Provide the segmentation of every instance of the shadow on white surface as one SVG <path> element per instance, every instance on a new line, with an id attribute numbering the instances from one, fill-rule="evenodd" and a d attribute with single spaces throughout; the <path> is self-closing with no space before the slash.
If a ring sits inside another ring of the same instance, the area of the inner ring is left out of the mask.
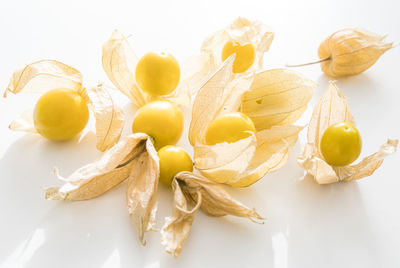
<path id="1" fill-rule="evenodd" d="M 44 199 L 44 187 L 62 184 L 51 173 L 54 166 L 59 166 L 63 175 L 67 175 L 82 165 L 97 159 L 100 153 L 95 150 L 95 136 L 89 133 L 79 144 L 76 140 L 59 143 L 50 142 L 37 135 L 25 135 L 10 145 L 0 162 L 0 170 L 6 170 L 7 176 L 3 176 L 1 182 L 3 189 L 7 189 L 9 194 L 0 196 L 1 210 L 7 217 L 8 227 L 0 229 L 0 236 L 3 242 L 0 247 L 0 267 L 35 267 L 59 263 L 58 267 L 64 263 L 71 263 L 71 259 L 82 265 L 86 262 L 101 264 L 115 251 L 114 240 L 119 238 L 111 230 L 118 230 L 123 220 L 114 218 L 117 210 L 123 217 L 127 217 L 124 202 L 125 195 L 120 186 L 103 196 L 90 201 L 74 202 L 66 202 L 48 201 Z M 94 251 L 86 250 L 92 246 Z M 130 243 L 135 247 L 135 240 Z"/>
<path id="2" fill-rule="evenodd" d="M 79 144 L 75 140 L 65 143 L 55 143 L 47 141 L 36 135 L 25 135 L 10 145 L 0 162 L 0 170 L 7 170 L 7 175 L 1 179 L 1 185 L 8 192 L 0 197 L 1 211 L 8 217 L 6 227 L 0 230 L 0 236 L 4 242 L 0 244 L 0 267 L 51 267 L 119 267 L 159 267 L 224 267 L 229 257 L 230 267 L 272 267 L 276 268 L 297 267 L 347 267 L 379 267 L 380 261 L 373 231 L 370 227 L 369 220 L 357 182 L 341 183 L 324 186 L 318 185 L 310 178 L 300 181 L 303 172 L 296 162 L 296 156 L 302 152 L 299 143 L 293 148 L 288 162 L 283 169 L 268 175 L 253 186 L 242 189 L 227 188 L 237 199 L 250 207 L 256 207 L 258 212 L 268 220 L 264 225 L 253 224 L 249 220 L 229 216 L 218 218 L 209 217 L 200 212 L 196 214 L 191 233 L 179 258 L 175 259 L 166 253 L 160 243 L 160 234 L 151 232 L 146 236 L 148 244 L 143 248 L 138 241 L 136 232 L 131 225 L 125 204 L 125 182 L 101 197 L 88 201 L 72 202 L 44 201 L 44 187 L 62 184 L 51 173 L 53 167 L 58 166 L 62 174 L 67 176 L 77 168 L 99 158 L 100 153 L 95 150 L 95 136 L 89 133 Z M 159 208 L 157 227 L 161 228 L 165 217 L 170 215 L 172 199 L 170 188 L 160 185 L 158 192 Z"/>
<path id="3" fill-rule="evenodd" d="M 328 264 L 333 267 L 343 267 L 343 265 L 350 267 L 379 267 L 379 258 L 375 240 L 358 186 L 357 182 L 351 182 L 339 183 L 331 185 L 317 185 L 311 177 L 307 177 L 302 181 L 297 181 L 292 199 L 291 216 L 288 225 L 288 240 L 290 255 L 290 263 L 292 267 L 307 267 L 305 266 L 323 267 Z M 309 249 L 315 249 L 315 252 L 309 252 Z M 349 255 L 353 256 L 350 260 Z"/>

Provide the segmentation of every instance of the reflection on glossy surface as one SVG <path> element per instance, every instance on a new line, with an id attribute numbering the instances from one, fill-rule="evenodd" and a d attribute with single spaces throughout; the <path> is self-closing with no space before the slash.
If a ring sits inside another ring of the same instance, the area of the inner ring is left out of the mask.
<path id="1" fill-rule="evenodd" d="M 101 267 L 101 268 L 105 268 L 120 267 L 120 255 L 118 249 L 115 249 L 111 254 L 105 261 Z"/>
<path id="2" fill-rule="evenodd" d="M 44 233 L 44 229 L 38 229 L 34 231 L 31 237 L 26 240 L 12 252 L 2 265 L 2 266 L 7 267 L 15 266 L 22 267 L 26 266 L 29 261 L 35 253 L 36 250 L 42 246 L 45 241 Z"/>
<path id="3" fill-rule="evenodd" d="M 231 267 L 254 267 L 261 266 L 278 268 L 295 267 L 325 267 L 327 263 L 333 267 L 339 267 L 351 262 L 343 257 L 351 253 L 353 264 L 368 268 L 378 267 L 383 263 L 376 234 L 385 231 L 372 227 L 363 197 L 369 192 L 362 192 L 357 182 L 321 186 L 313 182 L 311 178 L 301 179 L 303 172 L 296 164 L 295 158 L 301 151 L 300 143 L 296 145 L 285 168 L 271 174 L 251 187 L 240 189 L 226 188 L 232 195 L 251 207 L 256 207 L 261 215 L 267 218 L 265 225 L 255 225 L 234 217 L 211 218 L 201 213 L 196 214 L 191 234 L 180 257 L 176 260 L 164 252 L 158 233 L 149 233 L 147 247 L 142 247 L 138 242 L 125 208 L 125 182 L 101 197 L 92 200 L 79 202 L 54 202 L 43 200 L 43 187 L 58 183 L 50 172 L 54 166 L 59 166 L 63 174 L 67 175 L 79 166 L 99 158 L 100 154 L 95 149 L 95 136 L 89 133 L 81 142 L 56 143 L 48 142 L 35 135 L 25 135 L 9 145 L 0 161 L 0 170 L 7 170 L 7 175 L 1 179 L 2 191 L 0 202 L 2 211 L 8 220 L 0 231 L 0 235 L 7 243 L 0 243 L 0 267 L 46 267 L 53 263 L 62 263 L 69 267 L 180 267 L 224 266 L 229 262 Z M 160 184 L 158 192 L 159 205 L 158 228 L 163 224 L 163 218 L 170 215 L 172 199 L 170 188 Z M 183 146 L 190 149 L 184 139 Z M 45 160 L 38 162 L 38 156 Z M 362 185 L 368 185 L 368 179 Z M 233 259 L 226 260 L 226 255 Z"/>
<path id="4" fill-rule="evenodd" d="M 272 236 L 272 245 L 274 257 L 274 263 L 273 267 L 276 268 L 287 268 L 288 266 L 288 247 L 287 240 L 284 234 L 282 233 L 277 233 Z"/>

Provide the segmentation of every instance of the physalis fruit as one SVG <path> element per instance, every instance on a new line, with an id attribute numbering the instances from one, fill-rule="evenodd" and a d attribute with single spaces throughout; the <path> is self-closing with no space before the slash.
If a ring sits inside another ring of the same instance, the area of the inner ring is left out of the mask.
<path id="1" fill-rule="evenodd" d="M 160 167 L 160 179 L 159 177 L 160 182 L 170 187 L 172 181 L 176 174 L 183 171 L 187 171 L 192 172 L 193 170 L 193 162 L 191 158 L 187 152 L 183 149 L 177 146 L 169 145 L 162 147 L 158 152 L 159 161 Z"/>
<path id="2" fill-rule="evenodd" d="M 157 101 L 153 102 L 150 102 L 139 109 L 134 119 L 132 127 L 133 133 L 145 133 L 153 138 L 155 147 L 157 149 L 167 145 L 175 144 L 181 136 L 183 129 L 183 115 L 180 109 L 175 105 L 167 101 Z"/>
<path id="3" fill-rule="evenodd" d="M 145 54 L 137 63 L 135 77 L 136 75 L 136 80 L 140 88 L 151 95 L 159 96 L 160 95 L 166 95 L 171 93 L 175 90 L 178 85 L 180 78 L 180 68 L 178 63 L 176 59 L 169 53 L 162 51 L 158 52 L 150 52 Z"/>
<path id="4" fill-rule="evenodd" d="M 225 142 L 232 143 L 250 136 L 257 131 L 256 130 L 254 124 L 248 116 L 243 113 L 239 112 L 231 112 L 233 113 L 224 114 L 218 117 L 211 122 L 207 129 L 205 136 L 206 144 L 213 145 Z"/>
<path id="5" fill-rule="evenodd" d="M 34 111 L 34 125 L 37 131 L 43 136 L 51 140 L 55 140 L 59 141 L 71 139 L 83 130 L 87 123 L 88 122 L 89 114 L 88 106 L 82 97 L 75 91 L 68 89 L 55 89 L 49 91 L 42 95 L 36 104 Z"/>
<path id="6" fill-rule="evenodd" d="M 238 42 L 228 41 L 224 46 L 222 52 L 222 60 L 224 61 L 231 55 L 235 53 L 236 53 L 236 57 L 233 64 L 233 72 L 236 73 L 242 73 L 249 69 L 252 65 L 255 59 L 255 50 L 253 45 L 249 43 L 242 45 Z"/>
<path id="7" fill-rule="evenodd" d="M 347 122 L 341 122 L 332 125 L 327 128 L 324 133 L 321 140 L 320 147 L 321 152 L 324 158 L 328 164 L 335 166 L 345 166 L 350 164 L 356 160 L 359 156 L 361 152 L 362 143 L 360 134 L 358 130 L 351 124 Z"/>

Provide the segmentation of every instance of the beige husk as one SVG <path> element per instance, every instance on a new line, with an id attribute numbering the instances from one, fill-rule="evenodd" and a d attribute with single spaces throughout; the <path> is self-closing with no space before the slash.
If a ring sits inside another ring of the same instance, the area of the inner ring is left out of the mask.
<path id="1" fill-rule="evenodd" d="M 331 81 L 326 91 L 314 109 L 308 129 L 307 142 L 303 154 L 298 159 L 298 163 L 309 174 L 314 177 L 315 181 L 320 184 L 327 184 L 342 181 L 346 181 L 358 179 L 371 175 L 381 164 L 385 157 L 395 152 L 398 144 L 398 140 L 392 140 L 388 139 L 386 143 L 382 145 L 379 151 L 369 156 L 364 158 L 361 162 L 357 164 L 340 167 L 331 166 L 325 162 L 319 148 L 320 141 L 325 130 L 331 125 L 340 122 L 348 122 L 354 125 L 355 123 L 353 117 L 348 108 L 346 99 L 341 93 L 333 81 Z"/>
<path id="2" fill-rule="evenodd" d="M 96 87 L 93 87 L 86 89 L 86 93 L 89 98 L 89 103 L 92 110 L 94 114 L 96 122 L 97 149 L 103 152 L 105 151 L 117 143 L 120 138 L 123 129 L 124 123 L 124 114 L 121 108 L 116 104 L 107 90 L 100 84 Z"/>
<path id="3" fill-rule="evenodd" d="M 221 56 L 224 45 L 229 41 L 235 41 L 243 45 L 249 43 L 253 45 L 255 49 L 255 59 L 253 65 L 243 74 L 248 74 L 260 70 L 263 64 L 263 54 L 268 51 L 273 40 L 274 34 L 271 28 L 259 21 L 251 21 L 242 17 L 238 17 L 227 27 L 212 34 L 205 39 L 201 47 L 201 54 L 207 59 L 201 67 L 202 68 L 207 68 L 209 75 L 213 73 L 220 67 L 223 62 Z"/>
<path id="4" fill-rule="evenodd" d="M 29 109 L 25 111 L 15 119 L 15 120 L 10 123 L 9 128 L 10 130 L 17 131 L 34 133 L 38 133 L 35 127 L 34 128 L 33 113 L 33 109 Z"/>
<path id="5" fill-rule="evenodd" d="M 162 243 L 168 253 L 172 254 L 176 257 L 178 257 L 190 232 L 190 229 L 194 218 L 194 214 L 199 208 L 208 215 L 216 217 L 230 215 L 247 218 L 256 223 L 263 223 L 263 219 L 254 209 L 250 209 L 234 199 L 218 184 L 202 176 L 189 172 L 181 172 L 175 176 L 172 185 L 174 196 L 174 203 L 171 217 L 167 217 L 164 225 L 161 230 Z M 194 207 L 188 211 L 188 203 Z"/>
<path id="6" fill-rule="evenodd" d="M 66 182 L 64 186 L 46 189 L 46 199 L 57 200 L 87 200 L 98 196 L 104 193 L 124 180 L 130 175 L 133 162 L 137 160 L 139 156 L 145 152 L 145 141 L 150 138 L 147 135 L 139 133 L 123 138 L 115 145 L 102 155 L 101 159 L 97 161 L 82 167 L 77 170 L 67 178 L 61 177 L 56 169 L 56 174 L 58 178 Z"/>
<path id="7" fill-rule="evenodd" d="M 384 40 L 386 36 L 382 36 L 360 29 L 347 28 L 336 32 L 330 36 L 320 45 L 318 53 L 321 60 L 321 69 L 328 77 L 339 77 L 359 74 L 371 67 L 379 58 L 385 52 L 393 47 L 393 43 L 386 43 Z"/>
<path id="8" fill-rule="evenodd" d="M 15 94 L 22 92 L 33 93 L 42 93 L 53 89 L 64 88 L 79 91 L 82 87 L 82 76 L 79 71 L 69 66 L 54 60 L 42 60 L 27 65 L 13 73 L 11 80 L 3 95 L 6 98 L 9 92 Z"/>
<path id="9" fill-rule="evenodd" d="M 45 196 L 47 200 L 69 200 L 74 201 L 91 199 L 103 194 L 126 179 L 128 179 L 127 196 L 127 206 L 130 217 L 138 233 L 139 239 L 142 244 L 145 244 L 144 237 L 144 233 L 153 228 L 157 209 L 156 198 L 156 194 L 159 176 L 159 162 L 157 154 L 154 148 L 150 137 L 145 134 L 138 133 L 123 138 L 103 155 L 100 160 L 82 167 L 67 178 L 61 177 L 56 169 L 56 175 L 62 180 L 67 182 L 63 186 L 59 187 L 47 188 Z"/>
<path id="10" fill-rule="evenodd" d="M 313 93 L 313 89 L 318 85 L 315 82 L 291 70 L 283 69 L 274 69 L 266 71 L 260 72 L 254 76 L 254 80 L 249 91 L 245 92 L 242 98 L 242 104 L 241 111 L 250 117 L 255 124 L 257 130 L 267 129 L 275 125 L 289 125 L 296 121 L 303 113 L 306 109 L 308 103 L 312 97 Z"/>
<path id="11" fill-rule="evenodd" d="M 159 158 L 151 140 L 147 138 L 145 146 L 146 149 L 133 163 L 128 181 L 128 185 L 126 194 L 127 200 L 126 199 L 129 214 L 132 222 L 134 225 L 138 233 L 140 242 L 144 245 L 146 244 L 144 237 L 144 233 L 150 230 L 154 230 L 155 220 L 157 209 L 157 189 L 159 178 Z"/>
<path id="12" fill-rule="evenodd" d="M 234 76 L 232 72 L 233 55 L 224 62 L 219 70 L 200 88 L 193 104 L 192 119 L 189 130 L 189 140 L 194 147 L 194 158 L 196 167 L 201 173 L 217 182 L 229 184 L 236 187 L 243 187 L 248 186 L 260 179 L 267 173 L 275 171 L 284 165 L 288 159 L 289 147 L 294 145 L 302 128 L 289 125 L 298 118 L 305 109 L 308 102 L 311 98 L 315 83 L 294 72 L 282 69 L 264 71 L 245 76 Z M 263 127 L 259 127 L 256 134 L 233 143 L 223 143 L 211 146 L 205 144 L 205 133 L 210 123 L 220 115 L 236 111 L 250 112 L 250 117 L 255 116 L 263 119 Z M 262 99 L 261 104 L 252 104 L 260 99 Z M 280 116 L 280 120 L 275 120 Z"/>
<path id="13" fill-rule="evenodd" d="M 133 102 L 136 107 L 142 107 L 146 102 L 145 94 L 140 90 L 136 84 L 134 72 L 138 59 L 124 36 L 117 30 L 115 30 L 109 40 L 103 45 L 102 60 L 103 69 L 114 85 Z"/>
<path id="14" fill-rule="evenodd" d="M 100 85 L 92 88 L 86 89 L 82 87 L 82 76 L 79 71 L 69 66 L 54 60 L 44 60 L 32 63 L 21 69 L 14 72 L 7 88 L 4 93 L 5 98 L 8 92 L 15 94 L 20 93 L 44 93 L 50 90 L 57 89 L 69 89 L 75 91 L 82 96 L 85 101 L 93 111 L 95 116 L 96 124 L 97 147 L 100 151 L 104 151 L 113 146 L 119 139 L 122 132 L 124 121 L 123 112 L 113 100 L 111 96 L 104 87 Z M 10 130 L 37 133 L 33 120 L 33 110 L 31 109 L 26 111 L 9 125 Z"/>
<path id="15" fill-rule="evenodd" d="M 115 30 L 108 41 L 103 45 L 102 56 L 102 63 L 104 71 L 115 86 L 132 101 L 135 106 L 139 108 L 149 102 L 157 100 L 166 100 L 179 105 L 190 105 L 192 90 L 198 86 L 198 76 L 203 75 L 203 70 L 194 70 L 191 64 L 187 63 L 181 67 L 185 68 L 191 66 L 189 71 L 182 70 L 180 83 L 174 91 L 174 92 L 168 95 L 160 96 L 153 96 L 141 90 L 136 82 L 135 75 L 136 64 L 139 60 L 130 44 L 123 34 L 117 30 Z M 198 63 L 199 58 L 194 60 Z M 197 84 L 191 84 L 196 81 Z M 189 91 L 189 85 L 191 89 Z"/>

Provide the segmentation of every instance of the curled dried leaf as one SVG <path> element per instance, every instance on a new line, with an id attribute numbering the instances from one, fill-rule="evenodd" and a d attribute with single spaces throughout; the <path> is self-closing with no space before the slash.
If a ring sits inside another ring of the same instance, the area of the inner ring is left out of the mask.
<path id="1" fill-rule="evenodd" d="M 232 76 L 232 65 L 234 58 L 230 56 L 221 67 L 200 89 L 193 104 L 192 119 L 189 130 L 189 139 L 194 148 L 194 158 L 196 167 L 201 173 L 217 182 L 229 184 L 236 187 L 244 187 L 252 184 L 268 173 L 276 170 L 284 165 L 288 159 L 289 147 L 294 145 L 298 134 L 302 128 L 288 125 L 297 119 L 304 111 L 311 97 L 315 83 L 294 72 L 283 70 L 276 70 L 266 71 L 247 76 Z M 233 143 L 222 143 L 214 145 L 205 145 L 205 134 L 210 123 L 219 116 L 225 113 L 235 112 L 240 110 L 255 117 L 260 116 L 264 121 L 264 125 L 260 125 L 256 134 Z M 263 99 L 260 106 L 257 102 L 259 98 Z M 268 125 L 268 129 L 262 129 Z"/>
<path id="2" fill-rule="evenodd" d="M 254 74 L 254 80 L 249 91 L 243 93 L 241 111 L 250 117 L 255 124 L 257 130 L 267 129 L 275 125 L 287 125 L 296 121 L 303 113 L 306 109 L 308 103 L 312 97 L 313 91 L 317 84 L 313 81 L 296 72 L 285 69 L 274 69 L 264 71 Z"/>
<path id="3" fill-rule="evenodd" d="M 247 218 L 256 223 L 263 223 L 263 219 L 254 209 L 250 209 L 234 199 L 218 184 L 202 176 L 189 172 L 182 172 L 176 175 L 172 185 L 174 193 L 174 204 L 172 216 L 166 218 L 166 221 L 161 231 L 162 239 L 162 243 L 165 247 L 168 253 L 172 254 L 176 257 L 178 257 L 190 232 L 190 230 L 193 220 L 194 214 L 199 208 L 208 215 L 216 217 L 230 215 Z M 188 212 L 188 203 L 192 205 L 193 209 Z"/>
<path id="4" fill-rule="evenodd" d="M 242 17 L 238 17 L 227 27 L 212 34 L 206 38 L 201 47 L 201 53 L 208 56 L 208 62 L 204 62 L 206 66 L 208 66 L 210 74 L 216 71 L 222 63 L 223 61 L 221 57 L 224 45 L 229 41 L 237 42 L 242 45 L 248 44 L 252 44 L 255 50 L 255 57 L 254 62 L 245 73 L 250 73 L 261 69 L 263 64 L 263 54 L 268 51 L 273 40 L 274 34 L 270 27 L 258 21 L 251 21 Z"/>
<path id="5" fill-rule="evenodd" d="M 386 36 L 375 34 L 362 29 L 347 28 L 336 32 L 330 36 L 320 45 L 318 53 L 321 60 L 321 69 L 327 76 L 334 77 L 339 77 L 359 74 L 371 67 L 380 57 L 384 53 L 393 47 L 393 43 L 388 43 L 384 40 Z"/>
<path id="6" fill-rule="evenodd" d="M 96 87 L 86 89 L 86 93 L 88 97 L 90 106 L 93 111 L 96 121 L 97 149 L 103 152 L 112 147 L 120 138 L 123 129 L 124 123 L 124 115 L 122 109 L 116 104 L 107 90 L 100 84 Z"/>
<path id="7" fill-rule="evenodd" d="M 43 93 L 49 90 L 63 88 L 74 90 L 78 92 L 82 87 L 82 76 L 79 71 L 63 63 L 53 60 L 42 60 L 26 65 L 25 67 L 14 72 L 8 86 L 5 91 L 3 96 L 7 97 L 8 92 L 15 94 L 22 92 L 29 93 Z"/>
<path id="8" fill-rule="evenodd" d="M 168 95 L 160 96 L 152 96 L 141 90 L 136 82 L 135 73 L 137 63 L 139 60 L 130 44 L 123 34 L 117 30 L 115 30 L 109 40 L 103 45 L 102 58 L 102 63 L 104 71 L 115 86 L 132 101 L 135 106 L 139 108 L 149 102 L 157 100 L 167 100 L 179 105 L 186 105 L 190 103 L 191 93 L 189 88 L 195 88 L 199 85 L 189 83 L 196 81 L 199 82 L 198 77 L 203 72 L 199 70 L 194 71 L 193 69 L 182 72 L 183 75 L 181 80 L 174 92 Z M 187 66 L 191 65 L 189 62 Z"/>
<path id="9" fill-rule="evenodd" d="M 325 162 L 319 147 L 323 134 L 328 127 L 336 123 L 343 122 L 348 122 L 354 125 L 354 119 L 349 110 L 346 99 L 341 93 L 333 81 L 331 81 L 326 91 L 315 107 L 309 125 L 306 145 L 302 155 L 298 158 L 298 162 L 301 167 L 305 169 L 307 173 L 314 177 L 317 183 L 322 184 L 327 184 L 342 181 L 346 181 L 358 179 L 371 175 L 381 164 L 385 157 L 395 152 L 398 144 L 398 140 L 388 140 L 381 148 L 378 152 L 366 157 L 358 164 L 341 167 L 334 167 Z"/>
<path id="10" fill-rule="evenodd" d="M 100 160 L 80 168 L 67 178 L 62 177 L 56 172 L 57 177 L 66 182 L 63 186 L 50 188 L 46 189 L 45 197 L 49 200 L 69 200 L 74 201 L 91 199 L 103 194 L 129 177 L 134 164 L 137 160 L 146 150 L 146 141 L 150 139 L 147 135 L 139 133 L 126 137 L 122 139 L 102 156 Z"/>
<path id="11" fill-rule="evenodd" d="M 150 230 L 154 230 L 156 211 L 157 213 L 157 200 L 156 196 L 159 177 L 159 158 L 151 140 L 148 137 L 145 142 L 145 151 L 133 161 L 128 181 L 127 194 L 126 192 L 128 210 L 131 220 L 135 227 L 139 236 L 140 242 L 145 246 L 144 233 Z"/>

